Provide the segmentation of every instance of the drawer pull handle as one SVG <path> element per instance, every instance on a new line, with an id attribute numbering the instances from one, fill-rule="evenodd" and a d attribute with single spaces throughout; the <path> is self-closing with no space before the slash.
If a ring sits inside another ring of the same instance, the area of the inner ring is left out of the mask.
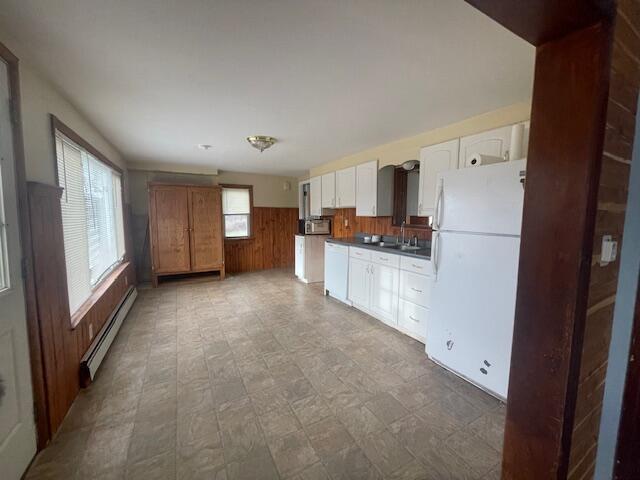
<path id="1" fill-rule="evenodd" d="M 422 290 L 421 290 L 411 287 L 412 290 L 418 293 L 422 293 Z"/>
<path id="2" fill-rule="evenodd" d="M 424 268 L 420 266 L 412 263 L 412 267 L 417 268 L 415 269 L 420 269 Z"/>
<path id="3" fill-rule="evenodd" d="M 414 321 L 419 323 L 419 320 L 415 318 L 411 315 L 409 315 L 409 318 Z"/>
<path id="4" fill-rule="evenodd" d="M 379 260 L 386 261 L 388 261 L 388 258 L 380 257 L 379 256 Z"/>

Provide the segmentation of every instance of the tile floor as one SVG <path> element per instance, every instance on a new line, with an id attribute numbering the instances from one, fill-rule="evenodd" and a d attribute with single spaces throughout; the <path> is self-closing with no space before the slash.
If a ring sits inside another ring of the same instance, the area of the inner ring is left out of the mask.
<path id="1" fill-rule="evenodd" d="M 39 455 L 28 474 L 27 479 L 305 479 L 498 479 L 505 406 L 426 359 L 423 345 L 387 327 L 372 318 L 322 295 L 321 285 L 307 286 L 295 280 L 289 270 L 274 270 L 228 277 L 224 282 L 175 284 L 142 291 L 92 386 L 81 392 L 52 444 Z"/>

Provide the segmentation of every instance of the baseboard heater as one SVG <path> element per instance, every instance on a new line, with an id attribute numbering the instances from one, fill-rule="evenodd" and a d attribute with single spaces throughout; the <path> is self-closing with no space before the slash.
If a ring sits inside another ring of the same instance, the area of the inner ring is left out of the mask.
<path id="1" fill-rule="evenodd" d="M 122 324 L 133 304 L 137 296 L 137 291 L 135 287 L 131 285 L 126 293 L 96 336 L 89 348 L 81 360 L 80 369 L 80 380 L 83 387 L 88 386 L 93 380 L 97 371 L 117 334 Z"/>

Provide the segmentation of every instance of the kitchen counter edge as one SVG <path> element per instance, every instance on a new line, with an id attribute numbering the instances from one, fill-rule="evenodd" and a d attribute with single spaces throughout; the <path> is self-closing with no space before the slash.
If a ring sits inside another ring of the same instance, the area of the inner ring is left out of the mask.
<path id="1" fill-rule="evenodd" d="M 426 260 L 430 260 L 431 258 L 429 249 L 423 249 L 416 251 L 404 251 L 392 248 L 382 247 L 372 244 L 365 243 L 354 238 L 349 238 L 343 239 L 330 237 L 325 240 L 326 242 L 338 244 L 347 246 L 367 249 L 389 253 L 413 258 L 417 258 Z"/>

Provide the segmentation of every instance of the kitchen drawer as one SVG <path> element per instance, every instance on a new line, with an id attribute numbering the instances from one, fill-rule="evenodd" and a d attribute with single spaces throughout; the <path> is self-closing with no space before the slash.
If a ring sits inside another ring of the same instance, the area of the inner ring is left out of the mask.
<path id="1" fill-rule="evenodd" d="M 364 249 L 355 247 L 349 247 L 349 255 L 350 257 L 359 258 L 359 259 L 368 261 L 371 260 L 371 250 Z"/>
<path id="2" fill-rule="evenodd" d="M 431 277 L 414 273 L 407 271 L 400 271 L 400 298 L 411 302 L 423 307 L 430 308 Z"/>
<path id="3" fill-rule="evenodd" d="M 429 309 L 417 305 L 405 300 L 400 299 L 399 303 L 398 326 L 410 333 L 420 340 L 424 342 L 426 338 L 427 330 L 427 320 L 429 312 Z"/>
<path id="4" fill-rule="evenodd" d="M 427 259 L 421 259 L 413 257 L 401 256 L 400 268 L 411 272 L 418 273 L 424 275 L 432 275 L 432 269 L 431 260 Z"/>
<path id="5" fill-rule="evenodd" d="M 348 255 L 348 253 L 349 247 L 345 245 L 342 245 L 329 242 L 325 242 L 325 245 L 326 251 L 329 251 L 343 254 Z"/>
<path id="6" fill-rule="evenodd" d="M 399 268 L 400 262 L 400 256 L 398 255 L 385 252 L 375 251 L 371 251 L 371 261 L 377 263 L 395 268 Z"/>

